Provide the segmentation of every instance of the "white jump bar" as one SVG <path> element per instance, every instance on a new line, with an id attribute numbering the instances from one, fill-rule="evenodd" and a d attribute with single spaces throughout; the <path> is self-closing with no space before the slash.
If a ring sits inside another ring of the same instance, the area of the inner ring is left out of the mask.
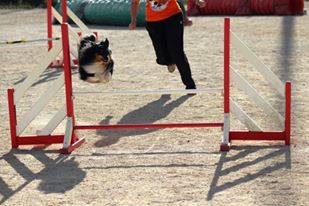
<path id="1" fill-rule="evenodd" d="M 207 88 L 205 89 L 191 89 L 171 90 L 125 90 L 105 91 L 81 91 L 73 92 L 73 95 L 93 94 L 97 94 L 110 95 L 114 94 L 121 95 L 128 95 L 147 94 L 181 94 L 186 93 L 184 94 L 193 93 L 222 93 L 223 95 L 223 89 L 221 88 Z"/>

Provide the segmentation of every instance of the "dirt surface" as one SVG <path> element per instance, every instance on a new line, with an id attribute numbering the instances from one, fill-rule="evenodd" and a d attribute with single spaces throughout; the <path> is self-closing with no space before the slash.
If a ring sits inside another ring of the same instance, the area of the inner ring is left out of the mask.
<path id="1" fill-rule="evenodd" d="M 0 141 L 0 204 L 9 205 L 169 205 L 262 205 L 309 205 L 309 167 L 308 160 L 309 88 L 308 84 L 309 74 L 309 15 L 292 17 L 233 17 L 231 21 L 232 29 L 282 81 L 291 81 L 293 86 L 292 101 L 292 143 L 289 148 L 281 143 L 239 142 L 233 143 L 233 149 L 227 153 L 218 152 L 222 131 L 216 128 L 172 129 L 109 130 L 101 131 L 79 131 L 78 136 L 87 138 L 85 143 L 70 155 L 61 155 L 56 151 L 63 145 L 53 145 L 43 149 L 30 146 L 23 146 L 18 150 L 11 150 L 9 123 L 6 90 L 11 87 L 17 88 L 20 84 L 40 63 L 47 49 L 46 42 L 29 43 L 10 45 L 0 45 L 1 76 L 0 87 Z M 91 124 L 169 123 L 223 122 L 223 100 L 220 94 L 205 93 L 190 97 L 181 94 L 167 95 L 134 95 L 128 96 L 80 95 L 75 97 L 76 120 L 78 125 Z M 156 65 L 152 45 L 145 29 L 141 28 L 131 32 L 124 28 L 90 26 L 91 30 L 98 31 L 101 38 L 109 38 L 115 62 L 114 78 L 110 84 L 92 85 L 79 81 L 77 72 L 73 71 L 73 91 L 161 89 L 184 89 L 177 71 L 170 75 L 165 67 Z M 191 65 L 193 76 L 199 88 L 221 88 L 223 84 L 223 17 L 193 17 L 193 26 L 185 28 L 185 50 Z M 42 9 L 33 10 L 0 10 L 0 40 L 37 39 L 46 37 L 46 11 Z M 235 67 L 280 113 L 284 114 L 283 99 L 270 87 L 259 73 L 232 47 L 232 62 Z M 17 120 L 21 119 L 62 73 L 62 69 L 47 69 L 17 104 Z M 233 87 L 231 91 L 232 97 L 258 123 L 267 131 L 280 129 L 280 125 L 255 104 L 242 92 Z M 65 95 L 62 88 L 24 132 L 25 135 L 33 135 L 47 123 L 64 104 Z M 245 129 L 233 115 L 231 126 L 233 130 Z M 56 129 L 55 133 L 64 134 L 65 122 Z"/>

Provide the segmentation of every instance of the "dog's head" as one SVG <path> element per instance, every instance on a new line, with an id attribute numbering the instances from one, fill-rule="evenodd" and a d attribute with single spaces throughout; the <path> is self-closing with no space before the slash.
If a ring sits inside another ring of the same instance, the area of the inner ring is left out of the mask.
<path id="1" fill-rule="evenodd" d="M 80 42 L 79 55 L 79 69 L 80 79 L 92 83 L 106 83 L 110 81 L 112 77 L 113 71 L 114 62 L 111 55 L 111 51 L 109 47 L 109 40 L 105 38 L 105 41 L 97 42 L 95 40 L 95 36 L 91 35 L 92 36 L 87 36 L 82 38 Z"/>

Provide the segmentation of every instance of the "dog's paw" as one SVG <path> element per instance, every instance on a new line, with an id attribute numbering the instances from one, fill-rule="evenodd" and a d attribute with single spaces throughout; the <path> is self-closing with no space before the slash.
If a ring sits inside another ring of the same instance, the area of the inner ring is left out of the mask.
<path id="1" fill-rule="evenodd" d="M 105 72 L 107 73 L 99 74 L 95 74 L 95 77 L 98 78 L 100 83 L 107 83 L 111 81 L 112 80 L 112 76 L 110 72 Z"/>
<path id="2" fill-rule="evenodd" d="M 85 81 L 84 79 L 85 82 L 92 83 L 101 83 L 99 78 L 95 77 L 88 77 Z"/>

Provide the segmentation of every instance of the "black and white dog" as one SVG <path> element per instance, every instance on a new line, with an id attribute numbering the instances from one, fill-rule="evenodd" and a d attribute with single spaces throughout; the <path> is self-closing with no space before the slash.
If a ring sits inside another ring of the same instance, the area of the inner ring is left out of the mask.
<path id="1" fill-rule="evenodd" d="M 80 79 L 92 83 L 105 83 L 109 82 L 112 78 L 114 62 L 111 56 L 111 51 L 109 48 L 109 42 L 106 38 L 105 41 L 97 42 L 96 41 L 95 35 L 83 37 L 80 41 L 80 45 L 78 54 L 79 64 L 79 69 Z"/>

